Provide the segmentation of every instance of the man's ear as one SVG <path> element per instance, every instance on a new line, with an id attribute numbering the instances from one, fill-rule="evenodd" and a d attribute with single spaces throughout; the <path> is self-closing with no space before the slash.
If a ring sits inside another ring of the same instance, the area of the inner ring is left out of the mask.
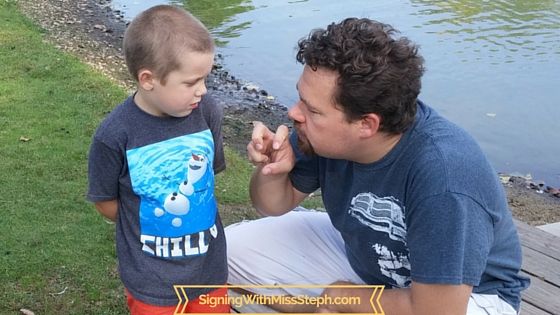
<path id="1" fill-rule="evenodd" d="M 139 85 L 143 90 L 150 91 L 154 88 L 154 82 L 155 78 L 153 74 L 150 70 L 146 69 L 141 69 L 138 74 L 138 79 Z"/>
<path id="2" fill-rule="evenodd" d="M 360 119 L 359 124 L 359 133 L 361 138 L 368 138 L 374 136 L 378 132 L 381 125 L 381 118 L 378 114 L 372 113 L 363 115 Z"/>

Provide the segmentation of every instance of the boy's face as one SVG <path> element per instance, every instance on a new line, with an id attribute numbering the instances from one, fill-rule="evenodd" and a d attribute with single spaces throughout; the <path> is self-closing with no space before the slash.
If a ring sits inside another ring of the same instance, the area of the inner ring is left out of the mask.
<path id="1" fill-rule="evenodd" d="M 203 53 L 199 52 L 185 52 L 178 57 L 181 65 L 180 69 L 170 72 L 164 85 L 157 77 L 152 80 L 153 88 L 143 98 L 145 101 L 145 109 L 155 116 L 163 116 L 184 117 L 190 114 L 193 109 L 197 108 L 202 97 L 207 91 L 205 81 L 212 68 L 214 54 L 210 52 Z"/>

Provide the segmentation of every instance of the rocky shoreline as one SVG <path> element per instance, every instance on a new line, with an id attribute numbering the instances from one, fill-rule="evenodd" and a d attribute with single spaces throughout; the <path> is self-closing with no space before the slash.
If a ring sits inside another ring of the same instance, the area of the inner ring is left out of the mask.
<path id="1" fill-rule="evenodd" d="M 19 0 L 19 6 L 22 12 L 47 31 L 47 39 L 57 47 L 76 56 L 111 79 L 117 84 L 129 91 L 133 91 L 134 85 L 126 68 L 122 54 L 122 41 L 127 22 L 123 20 L 122 15 L 119 11 L 113 11 L 109 0 Z M 251 84 L 242 82 L 222 68 L 222 56 L 217 54 L 214 67 L 208 79 L 208 87 L 210 92 L 224 109 L 225 113 L 224 126 L 224 139 L 226 143 L 240 152 L 244 152 L 251 130 L 250 125 L 252 121 L 259 120 L 274 128 L 281 124 L 289 124 L 286 114 L 287 108 L 278 102 L 265 91 Z"/>
<path id="2" fill-rule="evenodd" d="M 121 45 L 126 23 L 121 12 L 112 10 L 111 0 L 18 0 L 20 10 L 37 24 L 47 31 L 46 39 L 58 48 L 76 56 L 111 79 L 117 84 L 130 91 L 134 90 L 134 85 L 126 69 L 122 55 Z M 274 128 L 280 124 L 289 124 L 286 114 L 286 107 L 278 102 L 264 90 L 236 78 L 221 66 L 222 57 L 218 54 L 207 84 L 210 92 L 224 108 L 224 143 L 244 155 L 247 141 L 250 137 L 252 121 L 259 120 Z M 544 184 L 540 186 L 523 177 L 503 175 L 501 178 L 506 189 L 510 206 L 515 217 L 532 225 L 560 222 L 560 193 L 552 188 L 546 190 Z"/>

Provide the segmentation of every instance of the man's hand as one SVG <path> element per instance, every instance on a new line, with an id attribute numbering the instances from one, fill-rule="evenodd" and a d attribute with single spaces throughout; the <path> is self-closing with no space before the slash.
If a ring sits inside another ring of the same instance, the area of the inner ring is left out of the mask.
<path id="1" fill-rule="evenodd" d="M 403 315 L 421 315 L 436 314 L 459 315 L 466 314 L 469 297 L 472 291 L 472 287 L 467 285 L 424 284 L 413 281 L 411 288 L 396 288 L 388 290 L 384 290 L 380 298 L 380 302 L 384 313 L 388 315 L 396 314 Z M 316 312 L 323 313 L 372 313 L 372 306 L 369 302 L 374 290 L 367 288 L 351 287 L 345 288 L 329 287 L 324 290 L 321 296 L 338 297 L 360 297 L 361 304 L 349 305 L 325 305 L 320 307 Z M 341 281 L 337 281 L 330 285 L 351 285 L 352 283 Z"/>
<path id="2" fill-rule="evenodd" d="M 250 183 L 250 196 L 254 207 L 262 216 L 277 216 L 285 214 L 301 203 L 308 194 L 301 192 L 294 188 L 288 174 L 295 167 L 295 155 L 289 141 L 289 131 L 287 127 L 283 125 L 279 126 L 276 133 L 272 132 L 261 122 L 253 122 L 254 127 L 251 142 L 247 145 L 248 156 L 249 160 L 258 167 L 254 170 Z"/>
<path id="3" fill-rule="evenodd" d="M 295 164 L 295 156 L 293 151 L 289 142 L 289 131 L 286 125 L 279 126 L 275 134 L 271 131 L 261 122 L 256 121 L 252 123 L 254 127 L 251 140 L 247 146 L 248 158 L 254 165 L 262 167 L 261 171 L 263 175 L 272 175 L 289 173 Z"/>

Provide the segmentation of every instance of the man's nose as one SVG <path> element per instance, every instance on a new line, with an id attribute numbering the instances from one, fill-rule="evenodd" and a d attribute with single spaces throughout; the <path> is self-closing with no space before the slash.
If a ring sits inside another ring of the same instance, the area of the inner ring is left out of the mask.
<path id="1" fill-rule="evenodd" d="M 300 103 L 302 102 L 298 102 L 292 106 L 288 112 L 288 117 L 292 120 L 298 122 L 304 122 L 304 117 L 300 108 Z"/>

